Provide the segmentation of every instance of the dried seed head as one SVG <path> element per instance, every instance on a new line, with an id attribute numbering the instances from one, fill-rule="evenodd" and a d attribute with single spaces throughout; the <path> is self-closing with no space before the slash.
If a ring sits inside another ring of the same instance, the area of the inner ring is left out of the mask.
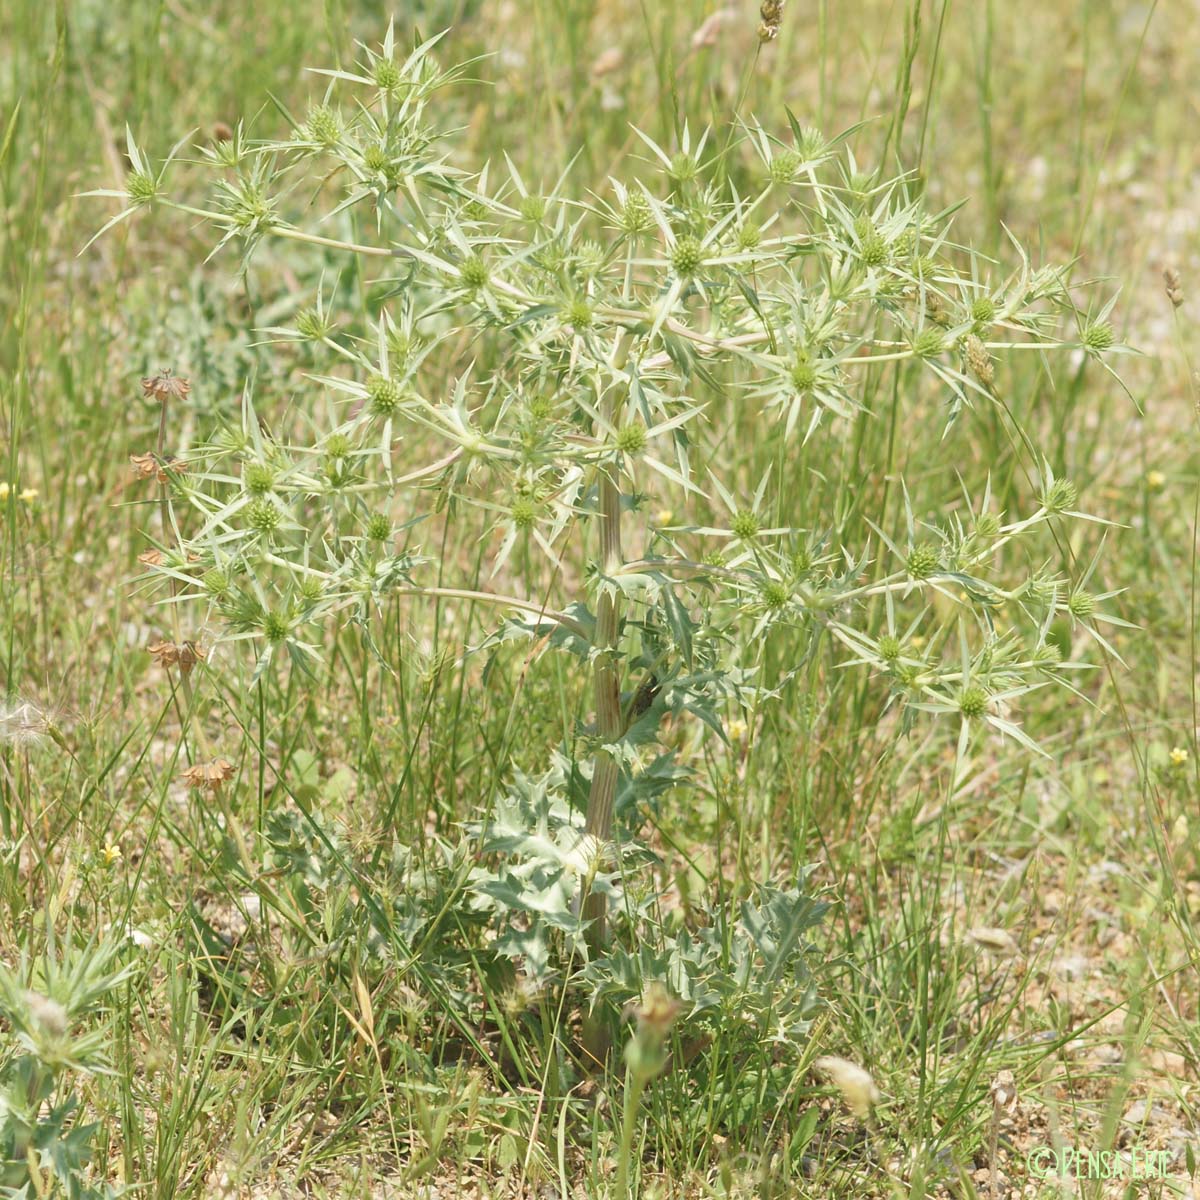
<path id="1" fill-rule="evenodd" d="M 1169 266 L 1164 268 L 1163 275 L 1166 293 L 1173 307 L 1178 308 L 1184 303 L 1184 294 L 1182 290 L 1180 272 L 1176 269 Z"/>
<path id="2" fill-rule="evenodd" d="M 848 1108 L 861 1120 L 867 1120 L 874 1105 L 883 1099 L 870 1074 L 860 1066 L 846 1059 L 833 1056 L 825 1056 L 815 1060 L 813 1066 L 827 1077 L 839 1091 Z"/>
<path id="3" fill-rule="evenodd" d="M 147 651 L 154 659 L 158 665 L 167 668 L 178 663 L 178 647 L 175 643 L 167 641 L 160 641 L 147 646 Z"/>
<path id="4" fill-rule="evenodd" d="M 995 374 L 994 363 L 982 340 L 976 334 L 972 333 L 965 338 L 965 352 L 968 365 L 978 381 L 986 387 L 990 388 L 994 382 Z"/>
<path id="5" fill-rule="evenodd" d="M 758 35 L 761 42 L 774 41 L 778 36 L 782 20 L 785 0 L 763 0 L 760 9 L 760 24 L 758 30 Z"/>
<path id="6" fill-rule="evenodd" d="M 215 795 L 220 792 L 227 781 L 233 778 L 236 769 L 227 760 L 217 759 L 212 762 L 192 764 L 181 772 L 180 776 L 190 788 Z"/>
<path id="7" fill-rule="evenodd" d="M 182 459 L 175 457 L 162 457 L 153 453 L 130 455 L 131 470 L 137 479 L 142 480 L 154 478 L 160 483 L 168 483 L 170 474 L 179 474 L 185 472 L 187 468 L 186 464 Z"/>
<path id="8" fill-rule="evenodd" d="M 190 639 L 178 644 L 167 641 L 161 641 L 148 646 L 147 651 L 159 665 L 165 668 L 178 665 L 183 675 L 188 675 L 197 664 L 205 659 L 207 652 L 200 644 Z"/>
<path id="9" fill-rule="evenodd" d="M 160 566 L 163 562 L 163 555 L 161 550 L 153 549 L 138 555 L 138 562 L 148 567 L 155 567 Z"/>
<path id="10" fill-rule="evenodd" d="M 12 704 L 0 702 L 0 744 L 30 745 L 39 741 L 51 728 L 51 722 L 47 715 L 35 706 L 26 702 Z"/>
<path id="11" fill-rule="evenodd" d="M 542 990 L 541 985 L 526 975 L 519 975 L 512 985 L 501 994 L 499 1002 L 501 1008 L 510 1019 L 518 1017 L 537 1003 Z"/>
<path id="12" fill-rule="evenodd" d="M 178 646 L 178 661 L 182 675 L 188 675 L 195 666 L 206 658 L 207 652 L 204 647 L 192 640 L 186 640 Z"/>
<path id="13" fill-rule="evenodd" d="M 997 1075 L 990 1088 L 996 1110 L 1001 1111 L 1013 1112 L 1017 1106 L 1018 1095 L 1014 1073 L 1010 1070 L 1003 1070 Z"/>
<path id="14" fill-rule="evenodd" d="M 164 403 L 172 399 L 179 400 L 185 399 L 189 393 L 191 385 L 188 379 L 174 375 L 170 368 L 161 369 L 155 376 L 143 378 L 142 383 L 144 396 L 147 400 Z"/>

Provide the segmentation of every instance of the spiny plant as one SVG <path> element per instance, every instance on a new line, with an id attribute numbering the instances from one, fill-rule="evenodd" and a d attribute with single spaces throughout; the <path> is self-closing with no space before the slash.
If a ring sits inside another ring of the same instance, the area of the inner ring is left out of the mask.
<path id="1" fill-rule="evenodd" d="M 1067 621 L 1104 645 L 1105 595 L 1090 589 L 1095 562 L 1076 580 L 1050 569 L 1065 523 L 1087 519 L 1073 484 L 1027 447 L 1039 500 L 1023 515 L 1000 511 L 988 486 L 932 520 L 915 513 L 904 491 L 902 531 L 873 522 L 874 540 L 850 545 L 837 512 L 809 512 L 804 528 L 780 511 L 790 446 L 839 437 L 838 426 L 859 422 L 890 372 L 901 395 L 917 395 L 924 377 L 944 395 L 947 424 L 967 409 L 993 405 L 1003 419 L 1006 363 L 1012 355 L 1078 353 L 1097 361 L 1123 350 L 1109 322 L 1113 300 L 1085 315 L 1073 301 L 1066 269 L 1033 265 L 1018 245 L 1008 274 L 951 241 L 952 210 L 929 212 L 915 182 L 861 169 L 847 143 L 789 119 L 781 133 L 742 121 L 719 151 L 684 127 L 673 149 L 642 136 L 644 159 L 596 194 L 572 188 L 569 165 L 551 186 L 530 186 L 512 162 L 467 170 L 439 123 L 439 93 L 463 73 L 437 65 L 434 37 L 402 56 L 392 30 L 350 70 L 326 70 L 327 90 L 281 139 L 254 139 L 241 124 L 226 139 L 202 145 L 192 164 L 213 176 L 211 200 L 193 204 L 168 188 L 186 136 L 157 168 L 129 136 L 130 173 L 110 227 L 134 213 L 171 209 L 213 230 L 214 252 L 237 250 L 242 272 L 267 242 L 321 282 L 290 322 L 262 330 L 279 357 L 305 364 L 305 391 L 289 425 L 261 419 L 248 383 L 239 424 L 218 428 L 206 443 L 168 455 L 163 438 L 138 470 L 164 488 L 161 542 L 143 559 L 175 605 L 193 604 L 232 641 L 253 641 L 260 674 L 285 657 L 301 671 L 316 670 L 324 626 L 339 613 L 369 632 L 384 603 L 458 600 L 505 612 L 487 647 L 526 637 L 573 655 L 593 687 L 594 724 L 566 731 L 561 755 L 542 779 L 521 777 L 473 829 L 488 857 L 470 876 L 471 902 L 501 926 L 494 947 L 536 975 L 552 970 L 552 945 L 589 966 L 598 990 L 614 984 L 600 967 L 614 919 L 637 933 L 651 906 L 630 890 L 642 850 L 614 834 L 616 811 L 625 830 L 688 774 L 663 732 L 690 715 L 721 738 L 731 705 L 758 703 L 780 683 L 755 678 L 750 650 L 783 629 L 795 640 L 797 671 L 818 652 L 879 675 L 903 730 L 928 713 L 957 722 L 959 762 L 977 736 L 992 730 L 1037 752 L 1014 712 L 1021 697 L 1048 684 L 1069 688 L 1072 670 L 1050 628 Z M 430 582 L 439 564 L 420 547 L 422 524 L 431 518 L 483 525 L 495 588 Z M 717 429 L 732 414 L 738 428 L 778 443 L 777 468 L 746 484 L 725 461 Z M 652 957 L 680 993 L 691 951 L 676 944 L 673 959 Z M 778 951 L 790 921 L 783 915 L 743 963 Z M 652 963 L 617 951 L 630 992 Z M 147 384 L 166 415 L 171 379 Z M 792 892 L 798 929 L 812 923 L 803 896 Z"/>
<path id="2" fill-rule="evenodd" d="M 6 1037 L 6 1060 L 0 1074 L 0 1180 L 5 1196 L 65 1195 L 74 1200 L 111 1200 L 118 1194 L 111 1185 L 93 1180 L 90 1167 L 99 1124 L 79 1121 L 80 1100 L 71 1087 L 72 1076 L 108 1071 L 104 1055 L 111 1033 L 100 1023 L 87 1030 L 80 1027 L 130 975 L 133 967 L 120 965 L 121 946 L 115 942 L 59 948 L 52 938 L 41 960 L 24 959 L 16 970 L 0 962 L 0 1012 L 11 1028 Z"/>

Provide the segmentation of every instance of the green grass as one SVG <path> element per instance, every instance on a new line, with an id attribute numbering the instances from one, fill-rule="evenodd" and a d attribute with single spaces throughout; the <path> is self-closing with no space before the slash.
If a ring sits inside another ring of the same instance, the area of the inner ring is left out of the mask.
<path id="1" fill-rule="evenodd" d="M 1183 7 L 1107 3 L 787 5 L 778 41 L 759 49 L 754 8 L 738 8 L 707 45 L 693 46 L 706 4 L 423 4 L 422 32 L 451 27 L 449 58 L 481 56 L 452 98 L 464 166 L 509 153 L 528 183 L 568 159 L 575 188 L 597 188 L 646 156 L 631 122 L 666 146 L 711 122 L 722 145 L 736 110 L 785 127 L 784 106 L 831 134 L 863 121 L 849 141 L 864 171 L 918 170 L 934 209 L 966 198 L 955 236 L 1013 264 L 1005 227 L 1045 258 L 1080 256 L 1079 277 L 1111 277 L 1120 336 L 1147 353 L 1121 367 L 1128 392 L 1097 367 L 1021 356 L 1006 379 L 1006 413 L 978 407 L 944 433 L 944 401 L 915 372 L 890 375 L 837 440 L 797 449 L 747 426 L 735 402 L 713 407 L 726 476 L 751 488 L 769 465 L 790 523 L 833 512 L 848 545 L 903 522 L 904 483 L 914 511 L 933 518 L 990 482 L 999 508 L 1018 513 L 1033 494 L 1031 446 L 1114 527 L 1090 526 L 1058 546 L 1051 568 L 1077 575 L 1102 547 L 1096 591 L 1120 588 L 1119 662 L 1085 641 L 1065 648 L 1095 664 L 1076 698 L 1023 705 L 1024 726 L 1051 757 L 984 740 L 956 776 L 953 733 L 930 721 L 901 736 L 878 680 L 834 669 L 822 644 L 795 671 L 801 639 L 765 640 L 754 665 L 781 689 L 730 750 L 692 730 L 679 736 L 705 785 L 672 793 L 644 835 L 661 855 L 664 905 L 695 926 L 730 912 L 759 884 L 793 881 L 804 866 L 832 905 L 813 956 L 823 1006 L 800 1056 L 779 1053 L 773 1030 L 733 1027 L 705 1048 L 676 1033 L 673 1065 L 646 1088 L 633 1158 L 643 1195 L 988 1195 L 993 1136 L 1007 1176 L 1024 1179 L 1026 1150 L 1056 1143 L 1104 1149 L 1133 1100 L 1151 1096 L 1168 1114 L 1132 1141 L 1156 1147 L 1195 1125 L 1200 887 L 1194 566 L 1199 491 L 1192 297 L 1174 311 L 1160 281 L 1165 262 L 1196 278 L 1190 91 L 1199 44 Z M 102 1135 L 98 1172 L 158 1198 L 213 1195 L 223 1173 L 248 1194 L 440 1195 L 611 1194 L 624 1100 L 621 1062 L 588 1076 L 571 1059 L 579 1015 L 560 993 L 530 997 L 468 960 L 488 1014 L 480 1026 L 419 954 L 396 953 L 364 979 L 380 928 L 397 948 L 429 949 L 458 917 L 455 865 L 421 896 L 418 871 L 393 895 L 401 849 L 418 864 L 483 811 L 516 766 L 535 774 L 592 700 L 559 657 L 504 653 L 486 678 L 458 652 L 490 629 L 487 612 L 464 605 L 392 605 L 372 632 L 396 669 L 383 670 L 355 628 L 329 629 L 317 679 L 273 671 L 257 683 L 241 645 L 221 646 L 197 673 L 195 716 L 144 652 L 171 620 L 133 581 L 158 505 L 131 483 L 128 456 L 153 447 L 158 413 L 141 403 L 139 379 L 169 365 L 194 383 L 177 437 L 194 444 L 236 409 L 247 376 L 266 422 L 292 422 L 304 363 L 280 365 L 252 330 L 291 319 L 314 280 L 268 246 L 243 280 L 177 215 L 134 222 L 78 254 L 111 210 L 76 193 L 121 183 L 125 125 L 159 158 L 187 131 L 245 119 L 264 135 L 284 129 L 266 91 L 298 111 L 322 86 L 301 67 L 351 61 L 354 39 L 379 40 L 383 19 L 367 4 L 15 3 L 0 14 L 0 477 L 0 685 L 53 717 L 55 737 L 0 744 L 0 955 L 41 954 L 49 932 L 144 930 L 137 971 L 98 1022 L 114 1072 L 78 1084 Z M 833 1053 L 869 1066 L 884 1098 L 868 1127 L 848 1115 L 810 1062 Z M 178 780 L 197 730 L 238 769 L 226 809 L 197 801 Z M 436 534 L 447 587 L 487 582 L 480 530 L 446 524 Z M 298 805 L 322 818 L 276 831 L 300 861 L 350 881 L 313 881 L 268 866 L 261 838 Z M 357 898 L 378 912 L 331 952 L 312 935 Z M 1013 1127 L 993 1128 L 992 1082 L 1009 1070 L 1021 1096 Z M 983 928 L 1007 929 L 1018 953 L 989 950 Z M 598 75 L 599 56 L 619 49 L 619 65 Z M 1171 1170 L 1186 1189 L 1186 1155 Z"/>

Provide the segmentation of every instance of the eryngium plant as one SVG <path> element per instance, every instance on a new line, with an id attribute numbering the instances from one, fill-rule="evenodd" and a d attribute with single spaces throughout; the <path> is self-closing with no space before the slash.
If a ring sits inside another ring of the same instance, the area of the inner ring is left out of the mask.
<path id="1" fill-rule="evenodd" d="M 1041 501 L 1021 515 L 997 511 L 988 489 L 932 523 L 908 513 L 905 532 L 857 546 L 774 519 L 780 471 L 745 489 L 723 473 L 709 415 L 732 408 L 747 437 L 821 439 L 863 410 L 867 374 L 922 368 L 944 392 L 948 421 L 967 407 L 999 404 L 1009 355 L 1073 351 L 1097 358 L 1118 347 L 1105 308 L 1085 318 L 1074 306 L 1062 269 L 1033 266 L 1015 247 L 1016 270 L 1002 279 L 949 240 L 949 213 L 929 213 L 907 181 L 863 174 L 844 145 L 791 119 L 779 136 L 751 123 L 719 155 L 685 131 L 673 152 L 644 137 L 648 167 L 591 195 L 561 177 L 550 189 L 531 189 L 512 165 L 471 172 L 453 161 L 436 117 L 436 94 L 456 76 L 436 65 L 433 38 L 401 58 L 391 32 L 353 71 L 325 71 L 329 88 L 282 140 L 252 140 L 243 129 L 198 151 L 215 184 L 208 205 L 184 204 L 131 138 L 123 216 L 160 205 L 212 227 L 216 249 L 239 249 L 243 267 L 264 242 L 286 243 L 320 285 L 289 325 L 265 330 L 311 362 L 299 435 L 259 419 L 247 389 L 242 422 L 163 464 L 172 525 L 149 569 L 175 599 L 204 604 L 230 638 L 255 640 L 261 671 L 283 652 L 303 668 L 317 658 L 321 627 L 338 612 L 368 627 L 374 609 L 394 597 L 493 604 L 510 615 L 496 634 L 538 636 L 577 655 L 593 683 L 595 722 L 577 742 L 587 794 L 583 828 L 554 824 L 555 887 L 580 887 L 591 948 L 602 942 L 612 876 L 601 871 L 618 795 L 634 804 L 681 780 L 669 753 L 638 769 L 666 714 L 692 714 L 718 730 L 731 699 L 745 699 L 752 679 L 737 667 L 737 649 L 782 625 L 835 639 L 848 659 L 880 675 L 906 722 L 930 712 L 959 722 L 961 753 L 974 731 L 990 728 L 1034 748 L 1016 720 L 1021 695 L 1068 678 L 1048 629 L 1063 618 L 1099 636 L 1101 597 L 1040 567 L 1038 535 L 1052 523 L 1081 517 L 1074 485 L 1035 462 Z M 463 519 L 474 508 L 491 534 L 491 589 L 439 585 L 417 541 L 424 516 Z M 354 293 L 333 283 L 353 262 L 367 283 Z M 568 594 L 536 593 L 538 581 L 578 578 Z M 578 545 L 586 546 L 586 571 L 573 572 Z M 488 846 L 515 848 L 510 828 Z M 1006 633 L 992 618 L 1005 605 Z"/>
<path id="2" fill-rule="evenodd" d="M 103 1007 L 133 970 L 118 963 L 122 948 L 116 943 L 91 944 L 81 949 L 66 945 L 61 956 L 52 940 L 43 959 L 33 964 L 24 959 L 16 971 L 0 962 L 0 1014 L 7 1024 L 5 1061 L 0 1070 L 0 1195 L 19 1197 L 64 1195 L 73 1200 L 114 1200 L 117 1193 L 111 1185 L 91 1179 L 91 1166 L 99 1125 L 80 1121 L 81 1100 L 72 1089 L 72 1076 L 109 1072 L 104 1053 L 111 1040 L 110 1031 L 94 1022 L 92 1029 L 81 1028 L 85 1020 Z"/>

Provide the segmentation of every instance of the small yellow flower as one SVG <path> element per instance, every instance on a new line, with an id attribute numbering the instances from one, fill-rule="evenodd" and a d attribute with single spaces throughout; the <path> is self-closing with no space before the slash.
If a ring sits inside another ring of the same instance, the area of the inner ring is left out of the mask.
<path id="1" fill-rule="evenodd" d="M 730 721 L 727 731 L 730 742 L 736 745 L 744 741 L 748 732 L 748 727 L 746 722 L 741 719 L 735 719 Z"/>
<path id="2" fill-rule="evenodd" d="M 1146 483 L 1149 490 L 1157 492 L 1163 489 L 1166 483 L 1166 477 L 1162 471 L 1154 469 L 1146 473 Z"/>
<path id="3" fill-rule="evenodd" d="M 0 482 L 0 501 L 7 499 L 11 491 L 11 487 L 9 483 L 5 481 Z"/>
<path id="4" fill-rule="evenodd" d="M 660 527 L 670 526 L 675 521 L 675 515 L 672 509 L 664 508 L 658 511 L 655 515 L 655 524 Z"/>
<path id="5" fill-rule="evenodd" d="M 120 847 L 107 841 L 102 851 L 102 856 L 103 862 L 106 867 L 111 867 L 122 858 Z"/>
<path id="6" fill-rule="evenodd" d="M 1174 747 L 1169 754 L 1169 759 L 1171 766 L 1178 768 L 1183 766 L 1189 759 L 1189 752 L 1186 748 L 1180 747 Z"/>
<path id="7" fill-rule="evenodd" d="M 38 490 L 27 487 L 20 492 L 18 497 L 20 501 L 26 504 L 31 504 L 38 495 Z"/>

